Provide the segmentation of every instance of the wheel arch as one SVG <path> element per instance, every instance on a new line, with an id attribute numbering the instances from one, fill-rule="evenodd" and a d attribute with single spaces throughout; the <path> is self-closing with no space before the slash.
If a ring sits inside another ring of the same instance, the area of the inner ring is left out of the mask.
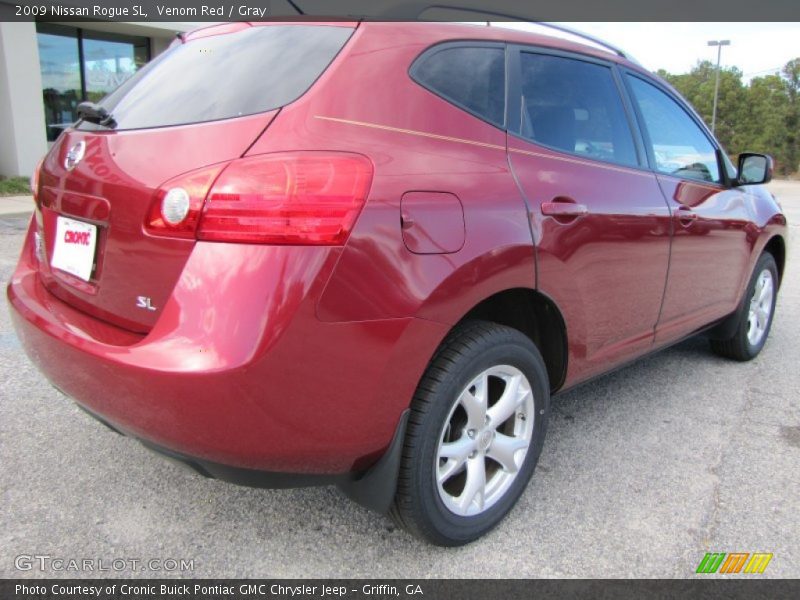
<path id="1" fill-rule="evenodd" d="M 779 233 L 772 236 L 762 248 L 760 252 L 756 252 L 754 261 L 750 268 L 741 293 L 741 297 L 734 312 L 724 318 L 705 333 L 711 340 L 726 340 L 734 334 L 740 322 L 743 309 L 747 301 L 747 289 L 759 259 L 764 253 L 768 253 L 774 258 L 778 271 L 778 289 L 781 284 L 785 267 L 786 251 L 784 238 Z"/>
<path id="2" fill-rule="evenodd" d="M 560 388 L 563 384 L 566 376 L 568 357 L 568 340 L 565 322 L 560 310 L 552 300 L 537 290 L 517 287 L 497 292 L 475 304 L 459 321 L 457 325 L 469 320 L 485 320 L 517 329 L 530 338 L 541 354 L 547 369 L 551 392 Z"/>
<path id="3" fill-rule="evenodd" d="M 764 252 L 769 252 L 775 260 L 778 270 L 778 286 L 779 288 L 783 280 L 786 257 L 786 246 L 784 238 L 779 233 L 770 238 L 764 247 Z"/>
<path id="4" fill-rule="evenodd" d="M 451 331 L 469 320 L 483 320 L 514 328 L 528 337 L 536 346 L 543 358 L 548 375 L 551 393 L 563 385 L 566 376 L 568 340 L 564 319 L 555 302 L 537 290 L 525 287 L 515 287 L 497 291 L 475 303 L 452 325 L 447 324 L 438 332 L 436 348 L 440 347 Z M 394 435 L 387 449 L 378 462 L 355 476 L 352 481 L 341 482 L 339 486 L 346 495 L 368 509 L 384 514 L 388 512 L 397 487 L 397 481 L 410 407 L 405 405 Z M 429 356 L 419 379 L 421 381 L 436 352 L 432 345 Z M 403 353 L 407 352 L 408 347 L 404 346 Z"/>

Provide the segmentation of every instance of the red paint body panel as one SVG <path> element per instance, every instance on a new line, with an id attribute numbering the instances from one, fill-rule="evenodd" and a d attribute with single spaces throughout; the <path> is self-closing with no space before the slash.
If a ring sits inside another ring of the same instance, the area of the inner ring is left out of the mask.
<path id="1" fill-rule="evenodd" d="M 430 358 L 413 349 L 418 344 L 433 348 L 447 331 L 445 326 L 414 318 L 339 324 L 321 324 L 314 316 L 314 303 L 339 251 L 332 249 L 198 243 L 156 325 L 147 336 L 137 336 L 78 312 L 47 292 L 38 279 L 30 241 L 8 291 L 17 330 L 27 350 L 47 376 L 66 393 L 130 433 L 176 451 L 220 463 L 267 470 L 302 473 L 342 473 L 365 467 L 364 460 L 376 456 L 387 444 L 417 382 L 397 377 L 397 369 L 420 372 Z M 369 427 L 354 433 L 354 426 L 368 418 Z"/>
<path id="2" fill-rule="evenodd" d="M 43 162 L 38 209 L 8 291 L 15 326 L 27 352 L 52 382 L 83 405 L 124 430 L 176 452 L 232 466 L 283 472 L 336 474 L 368 468 L 386 448 L 434 351 L 451 328 L 479 303 L 502 291 L 522 288 L 551 300 L 565 325 L 568 354 L 562 390 L 731 314 L 740 300 L 755 260 L 771 237 L 785 234 L 785 220 L 773 199 L 763 189 L 727 189 L 660 176 L 645 168 L 627 168 L 579 158 L 529 143 L 471 115 L 414 82 L 407 73 L 411 64 L 427 47 L 446 40 L 479 39 L 543 45 L 637 67 L 604 52 L 573 43 L 505 29 L 441 24 L 368 23 L 359 25 L 351 39 L 305 95 L 279 110 L 244 118 L 150 130 L 91 133 L 67 130 Z M 368 157 L 374 170 L 368 198 L 347 242 L 341 246 L 278 246 L 205 242 L 147 235 L 142 226 L 158 187 L 182 173 L 245 156 L 311 150 L 355 153 Z M 88 283 L 49 269 L 56 216 L 65 215 L 97 224 L 100 236 L 94 276 Z M 71 172 L 63 167 L 66 151 L 81 139 L 87 143 L 86 158 Z M 585 214 L 554 214 L 552 202 L 585 206 Z M 40 265 L 35 248 L 35 232 L 43 236 L 47 261 Z M 684 226 L 679 206 L 693 210 L 698 218 Z M 149 297 L 156 311 L 137 309 L 137 296 Z M 225 36 L 226 26 L 196 34 Z M 403 229 L 403 209 L 415 224 Z"/>
<path id="3" fill-rule="evenodd" d="M 675 214 L 669 279 L 667 284 L 657 338 L 657 342 L 667 342 L 734 311 L 746 286 L 752 268 L 751 259 L 765 223 L 757 224 L 752 191 L 745 188 L 728 189 L 718 186 L 687 181 L 672 177 L 659 175 L 658 179 L 665 196 Z M 686 207 L 697 216 L 695 220 L 680 219 L 680 207 Z"/>

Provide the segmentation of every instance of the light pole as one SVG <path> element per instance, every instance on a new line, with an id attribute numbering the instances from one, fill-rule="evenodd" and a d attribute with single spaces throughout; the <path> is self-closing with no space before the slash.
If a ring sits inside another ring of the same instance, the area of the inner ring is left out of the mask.
<path id="1" fill-rule="evenodd" d="M 717 108 L 720 76 L 721 47 L 730 45 L 730 40 L 714 40 L 706 42 L 708 46 L 716 46 L 718 50 L 716 69 L 715 86 L 713 104 L 712 119 L 711 130 L 713 134 L 715 130 Z"/>

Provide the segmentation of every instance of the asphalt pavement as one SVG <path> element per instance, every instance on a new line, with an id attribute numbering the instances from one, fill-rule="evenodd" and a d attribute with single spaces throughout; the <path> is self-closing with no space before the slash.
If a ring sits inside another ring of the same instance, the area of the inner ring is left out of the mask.
<path id="1" fill-rule="evenodd" d="M 383 517 L 354 505 L 333 488 L 255 490 L 204 479 L 148 451 L 135 441 L 116 435 L 88 417 L 48 384 L 24 354 L 12 330 L 5 301 L 0 312 L 0 577 L 114 576 L 285 577 L 692 577 L 705 552 L 773 552 L 763 577 L 800 577 L 800 264 L 791 251 L 769 342 L 758 359 L 743 365 L 711 355 L 703 338 L 690 340 L 557 398 L 538 470 L 516 509 L 491 535 L 462 549 L 440 549 L 415 540 Z M 8 281 L 19 251 L 28 216 L 0 213 L 0 282 Z M 791 245 L 800 245 L 800 183 L 774 182 L 771 187 L 781 200 L 791 222 Z M 69 560 L 85 560 L 104 572 L 72 572 Z"/>

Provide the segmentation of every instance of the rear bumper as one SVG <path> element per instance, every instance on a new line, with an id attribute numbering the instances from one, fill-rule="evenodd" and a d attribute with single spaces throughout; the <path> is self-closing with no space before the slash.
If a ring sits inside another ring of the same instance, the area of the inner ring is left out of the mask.
<path id="1" fill-rule="evenodd" d="M 271 488 L 291 488 L 321 485 L 344 484 L 354 478 L 349 475 L 329 475 L 288 473 L 263 471 L 225 465 L 182 454 L 156 444 L 147 440 L 139 438 L 138 441 L 149 450 L 182 466 L 206 478 L 216 479 L 248 487 Z M 79 408 L 112 431 L 120 435 L 129 436 L 126 432 L 119 429 L 100 416 L 78 403 Z"/>
<path id="2" fill-rule="evenodd" d="M 222 467 L 303 475 L 342 475 L 365 471 L 386 452 L 423 369 L 445 331 L 444 325 L 414 318 L 345 323 L 322 323 L 316 317 L 314 306 L 335 260 L 334 250 L 322 248 L 305 249 L 198 243 L 155 327 L 145 336 L 129 333 L 78 311 L 51 295 L 39 282 L 30 231 L 20 261 L 7 290 L 14 327 L 28 355 L 56 387 L 116 429 L 180 457 L 190 457 L 212 475 Z"/>
<path id="3" fill-rule="evenodd" d="M 336 485 L 349 497 L 366 508 L 381 513 L 388 512 L 394 499 L 401 460 L 406 428 L 410 409 L 406 409 L 402 415 L 394 434 L 391 444 L 377 462 L 364 472 L 341 475 L 300 474 L 262 471 L 234 467 L 183 455 L 141 439 L 138 440 L 148 449 L 205 477 L 249 487 L 270 488 L 290 488 L 325 485 Z M 79 405 L 88 414 L 116 433 L 126 435 L 99 416 Z"/>

